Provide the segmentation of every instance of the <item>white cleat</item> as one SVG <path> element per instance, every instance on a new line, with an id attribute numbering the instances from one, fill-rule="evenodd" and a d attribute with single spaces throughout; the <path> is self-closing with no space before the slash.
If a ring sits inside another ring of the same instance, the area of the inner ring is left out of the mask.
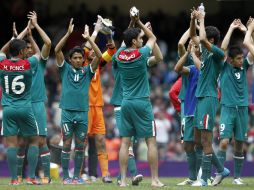
<path id="1" fill-rule="evenodd" d="M 202 179 L 198 180 L 194 182 L 193 183 L 191 186 L 196 186 L 197 187 L 204 186 L 208 186 L 208 183 L 206 182 Z"/>
<path id="2" fill-rule="evenodd" d="M 188 179 L 184 180 L 184 181 L 177 184 L 179 186 L 187 186 L 192 185 L 195 181 Z"/>
<path id="3" fill-rule="evenodd" d="M 222 182 L 222 180 L 230 174 L 230 172 L 227 168 L 223 168 L 225 169 L 221 172 L 220 173 L 216 173 L 216 175 L 212 184 L 212 186 L 216 186 Z"/>
<path id="4" fill-rule="evenodd" d="M 235 178 L 232 182 L 232 184 L 239 185 L 244 185 L 243 180 L 240 178 Z"/>

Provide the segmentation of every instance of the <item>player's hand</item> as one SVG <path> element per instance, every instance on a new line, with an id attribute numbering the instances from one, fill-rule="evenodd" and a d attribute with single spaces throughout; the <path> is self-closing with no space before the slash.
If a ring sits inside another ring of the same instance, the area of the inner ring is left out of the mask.
<path id="1" fill-rule="evenodd" d="M 251 17 L 250 17 L 246 25 L 247 25 L 248 30 L 253 30 L 254 28 L 254 19 Z"/>
<path id="2" fill-rule="evenodd" d="M 146 22 L 148 23 L 145 23 L 145 25 L 148 29 L 152 31 L 152 27 L 150 22 Z"/>
<path id="3" fill-rule="evenodd" d="M 240 19 L 238 19 L 239 25 L 239 27 L 238 27 L 242 32 L 246 32 L 247 30 L 247 29 L 242 23 Z"/>
<path id="4" fill-rule="evenodd" d="M 73 32 L 74 26 L 73 22 L 73 18 L 72 17 L 69 23 L 67 34 L 69 35 Z"/>
<path id="5" fill-rule="evenodd" d="M 97 15 L 97 22 L 95 24 L 94 30 L 98 32 L 102 29 L 102 17 L 99 15 Z"/>
<path id="6" fill-rule="evenodd" d="M 27 16 L 29 20 L 30 18 L 31 23 L 34 27 L 38 24 L 37 19 L 37 15 L 35 11 L 30 11 L 28 15 Z"/>
<path id="7" fill-rule="evenodd" d="M 83 38 L 87 40 L 89 37 L 90 39 L 89 30 L 89 26 L 87 25 L 85 25 L 84 33 L 82 34 Z"/>
<path id="8" fill-rule="evenodd" d="M 32 23 L 31 24 L 31 20 L 29 20 L 27 26 L 28 29 L 29 27 L 31 30 L 35 28 L 34 27 Z"/>
<path id="9" fill-rule="evenodd" d="M 13 23 L 13 37 L 16 38 L 17 38 L 18 34 L 16 29 L 16 25 L 14 21 Z"/>
<path id="10" fill-rule="evenodd" d="M 233 19 L 235 20 L 231 23 L 230 28 L 233 30 L 240 27 L 239 19 Z"/>

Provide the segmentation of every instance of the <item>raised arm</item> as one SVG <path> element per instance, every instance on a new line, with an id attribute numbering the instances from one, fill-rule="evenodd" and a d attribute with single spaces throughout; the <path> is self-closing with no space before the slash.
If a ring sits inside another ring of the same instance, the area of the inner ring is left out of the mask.
<path id="1" fill-rule="evenodd" d="M 62 50 L 62 49 L 69 37 L 73 31 L 74 26 L 73 22 L 73 18 L 72 17 L 69 23 L 69 26 L 67 32 L 58 43 L 55 48 L 55 52 L 57 64 L 58 66 L 62 66 L 60 65 L 62 64 L 64 60 L 64 56 Z"/>
<path id="2" fill-rule="evenodd" d="M 186 31 L 185 32 L 180 39 L 178 43 L 178 53 L 181 58 L 185 53 L 186 51 L 185 45 L 190 36 L 190 29 L 189 29 Z"/>
<path id="3" fill-rule="evenodd" d="M 148 46 L 151 50 L 153 49 L 157 39 L 156 38 L 156 37 L 151 30 L 146 27 L 140 20 L 139 17 L 139 12 L 136 17 L 135 15 L 133 18 L 136 22 L 137 26 L 140 27 L 141 31 L 142 29 L 144 33 L 148 39 L 148 42 L 147 40 L 146 46 Z"/>
<path id="4" fill-rule="evenodd" d="M 96 57 L 92 60 L 91 65 L 93 71 L 95 72 L 97 68 L 99 63 L 102 56 L 102 54 L 100 50 L 97 45 L 93 42 L 89 34 L 89 29 L 88 25 L 85 25 L 85 29 L 83 35 L 82 33 L 83 38 L 87 40 L 91 45 L 91 46 L 95 53 Z"/>
<path id="5" fill-rule="evenodd" d="M 227 50 L 229 42 L 230 42 L 230 39 L 234 30 L 240 26 L 239 19 L 235 19 L 231 24 L 223 40 L 221 45 L 221 49 L 225 52 Z"/>
<path id="6" fill-rule="evenodd" d="M 199 38 L 196 33 L 196 20 L 195 15 L 196 17 L 197 12 L 194 7 L 193 7 L 191 14 L 191 18 L 189 31 L 190 33 L 189 32 L 190 37 L 195 44 L 198 45 L 200 44 L 200 42 Z"/>
<path id="7" fill-rule="evenodd" d="M 188 48 L 184 55 L 180 58 L 174 68 L 175 72 L 179 73 L 180 74 L 188 75 L 190 71 L 188 67 L 184 67 L 184 64 L 187 62 L 188 58 L 191 48 L 192 44 L 190 43 L 189 42 Z"/>
<path id="8" fill-rule="evenodd" d="M 199 50 L 199 46 L 197 45 L 193 42 L 190 43 L 192 43 L 191 50 L 190 54 L 191 54 L 194 64 L 198 70 L 200 70 L 201 64 L 200 58 L 196 55 L 196 52 L 201 52 Z"/>
<path id="9" fill-rule="evenodd" d="M 99 32 L 102 28 L 102 19 L 100 18 L 103 18 L 99 15 L 97 15 L 97 20 L 94 27 L 94 30 L 90 38 L 91 38 L 91 39 L 94 43 Z M 92 48 L 88 40 L 85 44 L 85 48 L 86 47 L 90 49 Z"/>
<path id="10" fill-rule="evenodd" d="M 153 56 L 150 57 L 148 61 L 148 66 L 150 67 L 155 65 L 162 61 L 163 61 L 163 56 L 159 47 L 157 43 L 155 43 L 155 45 L 152 51 Z M 146 27 L 152 31 L 152 27 L 150 22 L 147 22 L 145 25 Z"/>
<path id="11" fill-rule="evenodd" d="M 253 43 L 252 36 L 251 36 L 254 30 L 254 22 L 253 18 L 251 18 L 248 20 L 247 27 L 248 29 L 245 36 L 243 44 L 248 48 L 249 52 L 248 57 L 250 61 L 253 61 L 254 53 L 254 45 Z"/>
<path id="12" fill-rule="evenodd" d="M 30 20 L 32 24 L 36 29 L 38 32 L 44 43 L 43 48 L 42 46 L 42 50 L 41 52 L 42 58 L 48 58 L 50 52 L 51 46 L 51 41 L 47 34 L 44 31 L 39 25 L 37 21 L 37 15 L 35 11 L 31 12 L 29 12 L 28 17 Z"/>
<path id="13" fill-rule="evenodd" d="M 28 39 L 31 44 L 32 48 L 34 52 L 34 56 L 35 54 L 39 59 L 40 57 L 40 50 L 34 39 L 32 35 L 31 29 L 29 28 L 27 28 L 28 32 L 27 35 Z"/>

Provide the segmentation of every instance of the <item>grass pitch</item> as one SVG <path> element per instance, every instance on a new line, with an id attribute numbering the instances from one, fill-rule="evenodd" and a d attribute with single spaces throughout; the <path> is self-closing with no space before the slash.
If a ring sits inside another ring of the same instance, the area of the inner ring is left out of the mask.
<path id="1" fill-rule="evenodd" d="M 150 187 L 150 178 L 144 178 L 142 182 L 141 182 L 139 186 L 131 186 L 124 188 L 120 188 L 120 187 L 116 185 L 116 181 L 114 178 L 114 183 L 112 184 L 103 184 L 99 178 L 97 182 L 84 185 L 63 185 L 61 184 L 61 180 L 54 180 L 52 184 L 46 185 L 37 185 L 39 186 L 28 185 L 22 184 L 18 186 L 9 186 L 8 184 L 10 180 L 7 178 L 0 178 L 0 190 L 11 190 L 15 189 L 20 190 L 65 190 L 63 189 L 70 190 L 74 189 L 77 190 L 82 190 L 86 189 L 97 190 L 105 190 L 126 189 L 138 189 L 140 190 L 155 189 Z M 231 190 L 235 189 L 240 190 L 253 190 L 254 188 L 254 178 L 243 178 L 245 185 L 237 186 L 232 184 L 232 177 L 227 177 L 219 186 L 215 187 L 204 187 L 202 188 L 209 189 L 216 188 L 216 190 Z M 199 187 L 183 186 L 177 186 L 176 184 L 184 180 L 186 178 L 173 178 L 169 177 L 171 178 L 160 178 L 163 183 L 167 185 L 167 186 L 161 189 L 180 190 L 185 190 L 199 189 Z"/>

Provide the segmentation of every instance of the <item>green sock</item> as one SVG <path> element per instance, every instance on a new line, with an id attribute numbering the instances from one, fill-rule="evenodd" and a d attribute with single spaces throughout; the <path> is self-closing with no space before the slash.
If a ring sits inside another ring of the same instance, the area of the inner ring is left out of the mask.
<path id="1" fill-rule="evenodd" d="M 215 153 L 213 153 L 212 156 L 212 163 L 216 168 L 218 173 L 220 173 L 224 171 L 224 164 L 223 166 L 217 157 Z"/>
<path id="2" fill-rule="evenodd" d="M 17 157 L 17 174 L 18 176 L 22 176 L 23 166 L 24 161 L 25 157 L 25 151 L 26 149 L 22 147 L 20 148 L 18 148 Z"/>
<path id="3" fill-rule="evenodd" d="M 195 148 L 196 160 L 196 171 L 197 175 L 201 166 L 203 155 L 203 148 L 201 147 L 197 147 Z"/>
<path id="4" fill-rule="evenodd" d="M 63 173 L 63 179 L 69 178 L 69 167 L 70 153 L 70 149 L 68 148 L 63 148 L 61 156 L 61 162 Z"/>
<path id="5" fill-rule="evenodd" d="M 7 149 L 7 159 L 10 175 L 11 173 L 11 178 L 12 180 L 16 180 L 17 178 L 17 148 L 11 147 Z"/>
<path id="6" fill-rule="evenodd" d="M 29 146 L 28 153 L 27 152 L 28 168 L 28 176 L 31 178 L 35 178 L 35 172 L 37 165 L 38 160 L 39 150 L 38 146 Z"/>
<path id="7" fill-rule="evenodd" d="M 198 179 L 197 178 L 196 162 L 196 156 L 195 152 L 186 152 L 187 156 L 188 168 L 189 175 L 189 179 L 194 180 Z"/>
<path id="8" fill-rule="evenodd" d="M 217 157 L 221 164 L 224 166 L 224 165 L 226 158 L 226 151 L 220 150 L 219 150 L 217 154 Z"/>
<path id="9" fill-rule="evenodd" d="M 241 171 L 243 165 L 244 157 L 242 156 L 234 156 L 234 178 L 238 178 L 240 177 Z"/>
<path id="10" fill-rule="evenodd" d="M 40 148 L 40 155 L 43 168 L 44 174 L 44 176 L 50 178 L 50 153 L 47 145 L 44 145 L 44 146 Z"/>
<path id="11" fill-rule="evenodd" d="M 135 157 L 131 155 L 129 155 L 128 164 L 128 170 L 131 176 L 133 177 L 137 175 L 137 171 Z"/>
<path id="12" fill-rule="evenodd" d="M 209 155 L 203 155 L 202 164 L 202 174 L 201 179 L 202 179 L 206 182 L 208 181 L 206 180 L 210 177 L 208 176 L 211 176 L 211 167 L 212 163 L 211 165 L 212 159 L 212 154 L 207 154 Z"/>
<path id="13" fill-rule="evenodd" d="M 84 152 L 83 148 L 81 149 L 76 149 L 75 147 L 75 152 L 74 163 L 75 167 L 74 165 L 74 176 L 72 177 L 78 177 L 80 176 L 80 172 L 83 160 L 84 160 Z"/>

